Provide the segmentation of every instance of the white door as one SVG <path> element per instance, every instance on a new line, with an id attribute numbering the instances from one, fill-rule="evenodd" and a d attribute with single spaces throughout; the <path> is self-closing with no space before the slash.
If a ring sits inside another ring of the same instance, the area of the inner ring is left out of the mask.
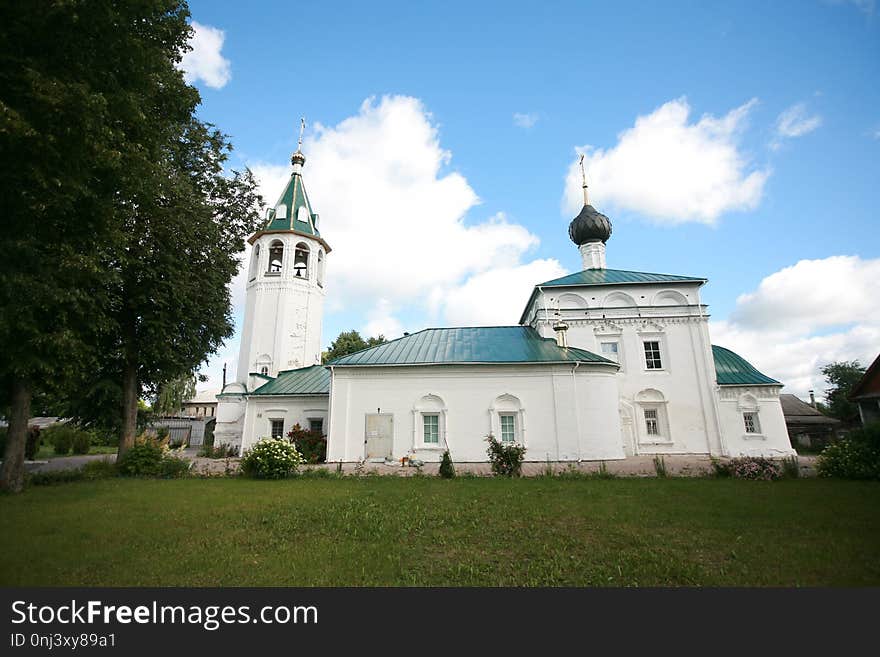
<path id="1" fill-rule="evenodd" d="M 393 415 L 389 414 L 366 414 L 365 459 L 383 459 L 392 457 L 393 437 Z"/>

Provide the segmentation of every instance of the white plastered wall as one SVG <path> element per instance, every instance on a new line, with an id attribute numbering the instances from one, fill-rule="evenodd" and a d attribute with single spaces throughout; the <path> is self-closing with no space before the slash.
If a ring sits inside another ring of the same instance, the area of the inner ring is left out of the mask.
<path id="1" fill-rule="evenodd" d="M 537 295 L 527 314 L 543 337 L 553 337 L 552 324 L 559 317 L 569 325 L 568 344 L 602 355 L 601 342 L 618 342 L 621 371 L 617 374 L 620 398 L 614 403 L 621 416 L 623 431 L 619 439 L 627 454 L 706 453 L 720 455 L 724 452 L 714 389 L 715 374 L 708 331 L 708 316 L 700 302 L 698 282 L 672 285 L 625 285 L 587 286 L 547 289 Z M 646 368 L 644 341 L 660 342 L 662 368 L 654 370 Z M 657 409 L 661 427 L 661 435 L 648 435 L 644 409 Z"/>
<path id="2" fill-rule="evenodd" d="M 465 365 L 332 368 L 330 407 L 332 411 L 328 440 L 328 460 L 349 462 L 364 459 L 366 415 L 378 413 L 393 415 L 393 459 L 412 454 L 425 461 L 438 461 L 447 447 L 454 461 L 463 462 L 487 461 L 485 437 L 491 432 L 499 439 L 499 412 L 517 415 L 517 439 L 526 445 L 526 461 L 619 459 L 624 457 L 619 438 L 620 433 L 617 409 L 617 381 L 611 366 L 567 363 L 558 365 Z M 437 447 L 427 447 L 421 440 L 421 407 L 430 402 L 429 412 L 442 411 L 443 431 Z"/>
<path id="3" fill-rule="evenodd" d="M 323 419 L 325 434 L 328 428 L 329 417 L 328 408 L 328 395 L 300 395 L 294 396 L 274 395 L 272 396 L 254 396 L 249 398 L 243 425 L 243 433 L 242 450 L 247 449 L 261 439 L 271 435 L 271 420 L 282 420 L 284 424 L 284 437 L 298 423 L 302 428 L 309 429 L 309 419 Z"/>
<path id="4" fill-rule="evenodd" d="M 792 447 L 779 398 L 780 386 L 736 386 L 726 385 L 719 387 L 717 392 L 719 404 L 722 429 L 729 456 L 758 456 L 773 457 L 790 456 L 796 453 Z M 760 430 L 756 433 L 746 433 L 743 415 L 746 412 L 756 412 Z"/>
<path id="5" fill-rule="evenodd" d="M 275 377 L 279 371 L 320 364 L 324 288 L 318 284 L 318 251 L 323 252 L 323 266 L 326 267 L 327 256 L 321 243 L 302 235 L 291 233 L 268 233 L 255 240 L 251 263 L 247 263 L 249 275 L 246 287 L 245 313 L 236 379 L 246 383 L 249 372 L 259 372 L 262 365 L 267 365 L 269 375 Z M 309 247 L 308 278 L 296 277 L 293 266 L 295 249 L 298 243 L 304 243 Z M 279 240 L 284 248 L 282 271 L 278 276 L 267 275 L 270 245 Z"/>

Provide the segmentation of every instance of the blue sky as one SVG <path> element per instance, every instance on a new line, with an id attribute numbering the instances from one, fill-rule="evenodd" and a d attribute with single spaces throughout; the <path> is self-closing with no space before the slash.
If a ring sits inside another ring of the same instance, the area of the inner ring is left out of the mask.
<path id="1" fill-rule="evenodd" d="M 880 264 L 873 194 L 880 180 L 880 28 L 874 2 L 861 2 L 501 3 L 248 3 L 190 1 L 200 37 L 184 67 L 202 95 L 201 116 L 229 134 L 236 149 L 230 164 L 254 168 L 272 204 L 288 167 L 300 116 L 307 117 L 305 180 L 324 235 L 335 249 L 328 259 L 328 295 L 322 344 L 327 345 L 342 329 L 383 330 L 388 338 L 434 324 L 515 323 L 534 283 L 580 268 L 580 256 L 566 234 L 580 192 L 572 173 L 578 150 L 586 151 L 592 202 L 612 219 L 615 232 L 608 244 L 608 267 L 708 277 L 702 296 L 712 315 L 712 341 L 735 349 L 797 394 L 823 387 L 817 368 L 829 360 L 857 358 L 869 362 L 880 348 L 880 324 L 874 296 Z M 205 369 L 214 387 L 223 360 L 235 368 L 237 337 Z M 240 319 L 242 290 L 232 289 Z"/>

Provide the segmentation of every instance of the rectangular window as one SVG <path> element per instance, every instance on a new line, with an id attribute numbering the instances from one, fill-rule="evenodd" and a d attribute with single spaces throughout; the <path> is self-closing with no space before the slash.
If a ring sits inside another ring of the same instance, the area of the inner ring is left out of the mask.
<path id="1" fill-rule="evenodd" d="M 309 418 L 309 425 L 310 431 L 323 433 L 323 418 Z"/>
<path id="2" fill-rule="evenodd" d="M 757 412 L 745 412 L 743 415 L 744 424 L 746 433 L 756 434 L 760 433 L 760 427 Z"/>
<path id="3" fill-rule="evenodd" d="M 646 430 L 648 435 L 653 436 L 659 435 L 658 411 L 655 409 L 645 409 L 644 412 L 646 424 Z"/>
<path id="4" fill-rule="evenodd" d="M 424 443 L 435 444 L 439 444 L 439 416 L 435 414 L 427 414 L 423 416 L 424 439 Z"/>
<path id="5" fill-rule="evenodd" d="M 603 342 L 600 344 L 601 350 L 601 355 L 606 358 L 615 362 L 619 363 L 619 346 L 617 342 Z"/>
<path id="6" fill-rule="evenodd" d="M 662 365 L 660 351 L 660 341 L 645 341 L 644 345 L 646 364 L 646 369 L 662 369 Z"/>
<path id="7" fill-rule="evenodd" d="M 271 438 L 283 438 L 284 423 L 283 419 L 272 419 L 271 422 Z"/>
<path id="8" fill-rule="evenodd" d="M 501 442 L 515 442 L 516 434 L 516 420 L 515 415 L 500 415 L 501 433 Z"/>

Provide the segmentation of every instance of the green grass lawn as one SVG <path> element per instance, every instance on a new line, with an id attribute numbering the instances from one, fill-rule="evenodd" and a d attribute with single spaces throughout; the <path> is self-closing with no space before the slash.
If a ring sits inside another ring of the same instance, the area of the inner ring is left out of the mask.
<path id="1" fill-rule="evenodd" d="M 54 446 L 49 444 L 41 444 L 36 456 L 35 460 L 47 460 L 69 456 L 78 456 L 72 452 L 62 455 L 54 453 Z M 92 445 L 89 450 L 88 455 L 103 454 L 117 454 L 118 447 L 99 445 Z"/>
<path id="2" fill-rule="evenodd" d="M 30 488 L 20 496 L 0 495 L 0 585 L 204 586 L 399 585 L 657 586 L 700 585 L 879 585 L 880 577 L 880 484 L 816 479 L 763 482 L 704 479 L 466 479 L 350 477 L 345 479 L 299 479 L 271 482 L 242 479 L 106 480 Z"/>

